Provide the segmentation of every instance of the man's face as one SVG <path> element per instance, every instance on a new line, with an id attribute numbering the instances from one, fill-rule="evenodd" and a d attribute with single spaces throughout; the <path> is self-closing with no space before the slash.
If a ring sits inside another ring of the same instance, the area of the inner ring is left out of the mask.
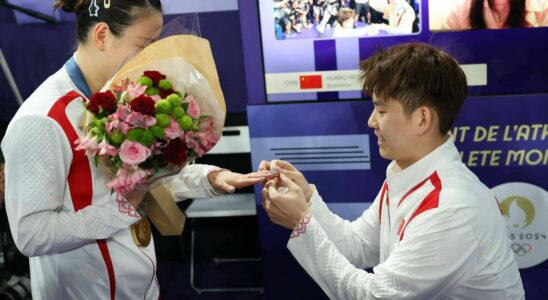
<path id="1" fill-rule="evenodd" d="M 368 126 L 374 130 L 379 148 L 379 153 L 383 158 L 396 161 L 400 167 L 404 167 L 414 161 L 413 146 L 416 141 L 416 137 L 414 131 L 414 127 L 411 116 L 406 115 L 402 104 L 396 100 L 381 101 L 374 95 L 373 97 L 374 109 L 368 121 Z"/>

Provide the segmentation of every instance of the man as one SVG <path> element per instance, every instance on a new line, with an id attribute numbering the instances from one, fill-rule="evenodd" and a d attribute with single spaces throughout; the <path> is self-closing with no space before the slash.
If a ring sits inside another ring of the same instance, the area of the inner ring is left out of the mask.
<path id="1" fill-rule="evenodd" d="M 331 299 L 524 299 L 524 293 L 517 266 L 507 238 L 506 224 L 493 193 L 461 162 L 459 154 L 448 133 L 467 95 L 466 78 L 456 61 L 446 53 L 431 46 L 418 43 L 408 43 L 381 50 L 361 64 L 363 88 L 373 96 L 374 109 L 368 121 L 368 126 L 374 129 L 381 157 L 392 160 L 387 169 L 387 178 L 372 205 L 354 222 L 345 221 L 330 211 L 316 190 L 291 164 L 281 161 L 263 162 L 259 169 L 277 169 L 281 174 L 279 179 L 270 180 L 262 191 L 264 208 L 273 222 L 293 230 L 287 247 L 301 265 Z M 373 273 L 363 270 L 373 266 Z"/>

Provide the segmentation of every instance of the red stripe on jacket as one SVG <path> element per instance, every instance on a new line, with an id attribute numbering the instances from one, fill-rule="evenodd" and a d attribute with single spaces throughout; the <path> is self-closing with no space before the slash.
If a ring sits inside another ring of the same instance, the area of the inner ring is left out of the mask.
<path id="1" fill-rule="evenodd" d="M 70 167 L 67 180 L 75 212 L 92 204 L 93 191 L 91 171 L 89 161 L 85 150 L 75 150 L 74 142 L 78 139 L 78 135 L 66 114 L 66 108 L 72 101 L 83 98 L 81 95 L 74 91 L 71 91 L 59 99 L 48 112 L 48 116 L 58 123 L 63 130 L 67 138 L 71 148 L 73 156 L 73 160 Z M 116 287 L 114 271 L 106 240 L 96 240 L 105 263 L 109 278 L 111 299 L 114 300 Z"/>
<path id="2" fill-rule="evenodd" d="M 385 193 L 386 193 L 388 199 L 388 193 L 387 192 L 388 187 L 387 182 L 385 182 L 382 188 L 381 194 L 379 202 L 379 224 L 381 224 L 382 214 L 382 207 Z M 388 200 L 387 198 L 387 203 L 388 205 Z"/>
<path id="3" fill-rule="evenodd" d="M 421 182 L 418 186 L 422 186 L 425 182 L 429 180 L 434 187 L 434 188 L 422 201 L 419 206 L 406 223 L 405 225 L 399 225 L 403 227 L 399 233 L 400 234 L 399 239 L 402 240 L 404 236 L 405 230 L 411 221 L 416 217 L 422 213 L 431 209 L 437 208 L 439 205 L 439 195 L 442 188 L 440 179 L 436 171 L 428 177 L 425 181 Z"/>

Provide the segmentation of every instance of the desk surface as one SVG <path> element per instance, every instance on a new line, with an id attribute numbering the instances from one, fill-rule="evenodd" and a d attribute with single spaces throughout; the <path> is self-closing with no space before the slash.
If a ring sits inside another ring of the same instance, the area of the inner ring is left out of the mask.
<path id="1" fill-rule="evenodd" d="M 247 216 L 256 215 L 256 207 L 254 194 L 250 193 L 244 193 L 242 194 L 235 194 L 223 195 L 211 198 L 201 199 L 195 199 L 190 206 L 186 209 L 185 213 L 188 218 L 226 217 L 237 216 Z"/>

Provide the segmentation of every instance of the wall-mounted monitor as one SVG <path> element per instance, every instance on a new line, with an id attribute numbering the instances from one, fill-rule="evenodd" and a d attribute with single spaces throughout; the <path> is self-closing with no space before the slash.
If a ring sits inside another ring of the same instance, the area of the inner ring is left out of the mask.
<path id="1" fill-rule="evenodd" d="M 266 98 L 267 102 L 282 102 L 351 99 L 362 99 L 361 84 L 357 81 L 359 61 L 373 54 L 376 49 L 410 41 L 420 41 L 438 46 L 451 54 L 457 59 L 467 75 L 471 95 L 540 93 L 548 91 L 548 56 L 544 53 L 548 46 L 548 0 L 316 0 L 258 0 Z"/>

